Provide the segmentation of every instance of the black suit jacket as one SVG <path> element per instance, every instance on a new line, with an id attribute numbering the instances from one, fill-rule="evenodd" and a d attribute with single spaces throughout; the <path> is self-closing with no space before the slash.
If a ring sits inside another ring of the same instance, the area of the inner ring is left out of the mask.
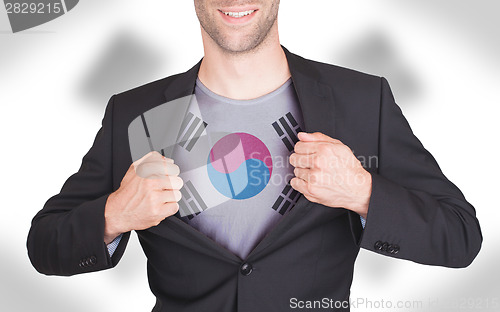
<path id="1" fill-rule="evenodd" d="M 460 190 L 444 176 L 433 157 L 413 134 L 395 101 L 385 79 L 330 65 L 304 59 L 284 49 L 303 114 L 305 132 L 319 131 L 348 145 L 359 159 L 364 159 L 373 181 L 366 228 L 362 229 L 358 215 L 342 208 L 333 208 L 310 202 L 301 194 L 297 203 L 244 260 L 239 258 L 175 216 L 168 217 L 157 226 L 137 233 L 148 260 L 148 274 L 151 290 L 158 299 L 153 311 L 289 311 L 291 298 L 302 300 L 348 300 L 354 263 L 360 247 L 385 255 L 425 264 L 452 267 L 465 267 L 471 263 L 480 249 L 482 236 L 474 208 L 465 199 Z M 117 189 L 132 161 L 127 130 L 130 123 L 141 114 L 164 103 L 193 93 L 200 62 L 188 71 L 113 96 L 107 106 L 101 127 L 89 152 L 84 156 L 80 169 L 66 181 L 59 194 L 50 198 L 34 218 L 27 240 L 28 253 L 33 265 L 39 272 L 49 275 L 71 275 L 111 268 L 118 264 L 131 233 L 125 233 L 114 255 L 110 258 L 103 240 L 105 203 L 109 194 Z"/>

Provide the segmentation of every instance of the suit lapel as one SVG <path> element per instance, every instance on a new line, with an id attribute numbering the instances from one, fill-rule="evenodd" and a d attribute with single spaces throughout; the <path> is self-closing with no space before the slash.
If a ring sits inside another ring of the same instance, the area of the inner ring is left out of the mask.
<path id="1" fill-rule="evenodd" d="M 292 77 L 293 84 L 295 88 L 303 115 L 305 130 L 307 132 L 321 132 L 334 137 L 334 130 L 335 126 L 334 119 L 335 104 L 331 88 L 327 85 L 321 82 L 322 79 L 320 73 L 315 70 L 308 61 L 294 54 L 290 53 L 287 49 L 283 47 L 287 58 Z"/>
<path id="2" fill-rule="evenodd" d="M 195 85 L 202 59 L 190 69 L 184 73 L 177 75 L 175 79 L 169 84 L 164 93 L 166 102 L 172 101 L 181 97 L 190 95 L 194 93 Z"/>
<path id="3" fill-rule="evenodd" d="M 319 73 L 315 71 L 307 61 L 300 57 L 289 52 L 283 45 L 282 47 L 286 55 L 294 87 L 298 97 L 303 117 L 305 132 L 321 132 L 327 135 L 334 137 L 334 131 L 335 127 L 334 118 L 334 113 L 335 105 L 332 91 L 329 86 L 322 83 Z M 249 255 L 248 257 L 254 257 L 266 250 L 293 225 L 301 220 L 311 207 L 311 203 L 301 193 L 299 198 L 293 208 L 283 216 L 282 220 L 271 230 Z"/>
<path id="4" fill-rule="evenodd" d="M 329 86 L 321 82 L 321 74 L 312 67 L 310 62 L 290 52 L 282 46 L 286 56 L 292 77 L 293 84 L 299 100 L 299 104 L 303 115 L 305 132 L 321 132 L 327 135 L 334 137 L 335 124 L 334 120 L 335 106 L 333 92 Z M 309 201 L 301 194 L 295 205 L 269 233 L 259 243 L 248 257 L 252 257 L 269 248 L 273 243 L 306 214 L 311 206 Z M 165 102 L 193 94 L 196 80 L 201 63 L 201 60 L 187 72 L 179 75 L 165 90 Z M 186 235 L 198 243 L 206 243 L 217 249 L 217 254 L 233 261 L 240 259 L 221 246 L 209 239 L 203 234 L 179 219 L 179 212 L 175 215 L 164 220 L 178 230 L 183 228 L 187 231 Z M 183 240 L 178 242 L 192 248 L 190 240 Z"/>

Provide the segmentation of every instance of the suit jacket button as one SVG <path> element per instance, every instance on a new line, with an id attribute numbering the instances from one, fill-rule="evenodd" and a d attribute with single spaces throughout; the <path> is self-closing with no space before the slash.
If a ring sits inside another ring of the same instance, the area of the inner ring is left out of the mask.
<path id="1" fill-rule="evenodd" d="M 90 266 L 91 264 L 92 266 L 96 264 L 97 262 L 97 260 L 95 256 L 91 256 L 89 259 Z"/>
<path id="2" fill-rule="evenodd" d="M 88 266 L 88 264 L 87 259 L 81 259 L 80 262 L 80 267 L 84 268 Z"/>
<path id="3" fill-rule="evenodd" d="M 253 268 L 251 264 L 249 263 L 245 263 L 241 265 L 240 270 L 241 274 L 246 276 L 250 275 L 253 270 Z"/>
<path id="4" fill-rule="evenodd" d="M 395 253 L 394 252 L 394 245 L 390 244 L 389 244 L 387 248 L 387 251 L 391 254 Z"/>
<path id="5" fill-rule="evenodd" d="M 397 254 L 399 252 L 400 248 L 398 245 L 394 245 L 393 247 L 394 251 L 393 249 L 393 254 Z"/>
<path id="6" fill-rule="evenodd" d="M 374 248 L 377 250 L 381 250 L 382 248 L 382 243 L 381 241 L 377 241 L 374 245 Z"/>
<path id="7" fill-rule="evenodd" d="M 384 242 L 382 245 L 381 250 L 383 251 L 387 251 L 387 249 L 389 245 L 387 242 Z"/>

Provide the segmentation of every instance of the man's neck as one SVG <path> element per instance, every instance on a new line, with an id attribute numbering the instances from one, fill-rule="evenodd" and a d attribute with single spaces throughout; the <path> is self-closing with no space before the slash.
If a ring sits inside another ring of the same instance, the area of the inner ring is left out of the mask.
<path id="1" fill-rule="evenodd" d="M 253 99 L 271 92 L 278 88 L 290 78 L 290 73 L 286 56 L 280 44 L 277 35 L 268 38 L 257 48 L 247 53 L 241 54 L 234 54 L 224 51 L 212 41 L 208 39 L 204 41 L 205 53 L 198 75 L 203 84 L 215 93 L 228 98 L 242 100 Z"/>

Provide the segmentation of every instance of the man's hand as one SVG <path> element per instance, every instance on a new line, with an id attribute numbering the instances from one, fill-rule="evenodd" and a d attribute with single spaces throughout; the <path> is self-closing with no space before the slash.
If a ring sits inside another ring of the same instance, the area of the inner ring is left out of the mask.
<path id="1" fill-rule="evenodd" d="M 295 145 L 294 150 L 289 159 L 291 165 L 295 167 L 294 171 L 295 177 L 290 182 L 292 187 L 303 194 L 308 200 L 331 207 L 342 207 L 353 211 L 366 218 L 372 185 L 371 174 L 365 170 L 350 149 L 340 141 L 332 138 L 319 132 L 311 133 L 299 132 L 298 136 L 299 140 Z"/>
<path id="2" fill-rule="evenodd" d="M 181 192 L 179 191 L 183 184 L 182 180 L 178 175 L 180 171 L 178 166 L 174 164 L 172 159 L 167 158 L 155 151 L 153 151 L 144 156 L 131 165 L 121 182 L 119 189 L 112 193 L 108 198 L 105 208 L 105 225 L 104 240 L 107 245 L 120 234 L 133 230 L 143 230 L 158 225 L 161 221 L 177 212 L 179 208 L 178 202 L 181 198 Z"/>

